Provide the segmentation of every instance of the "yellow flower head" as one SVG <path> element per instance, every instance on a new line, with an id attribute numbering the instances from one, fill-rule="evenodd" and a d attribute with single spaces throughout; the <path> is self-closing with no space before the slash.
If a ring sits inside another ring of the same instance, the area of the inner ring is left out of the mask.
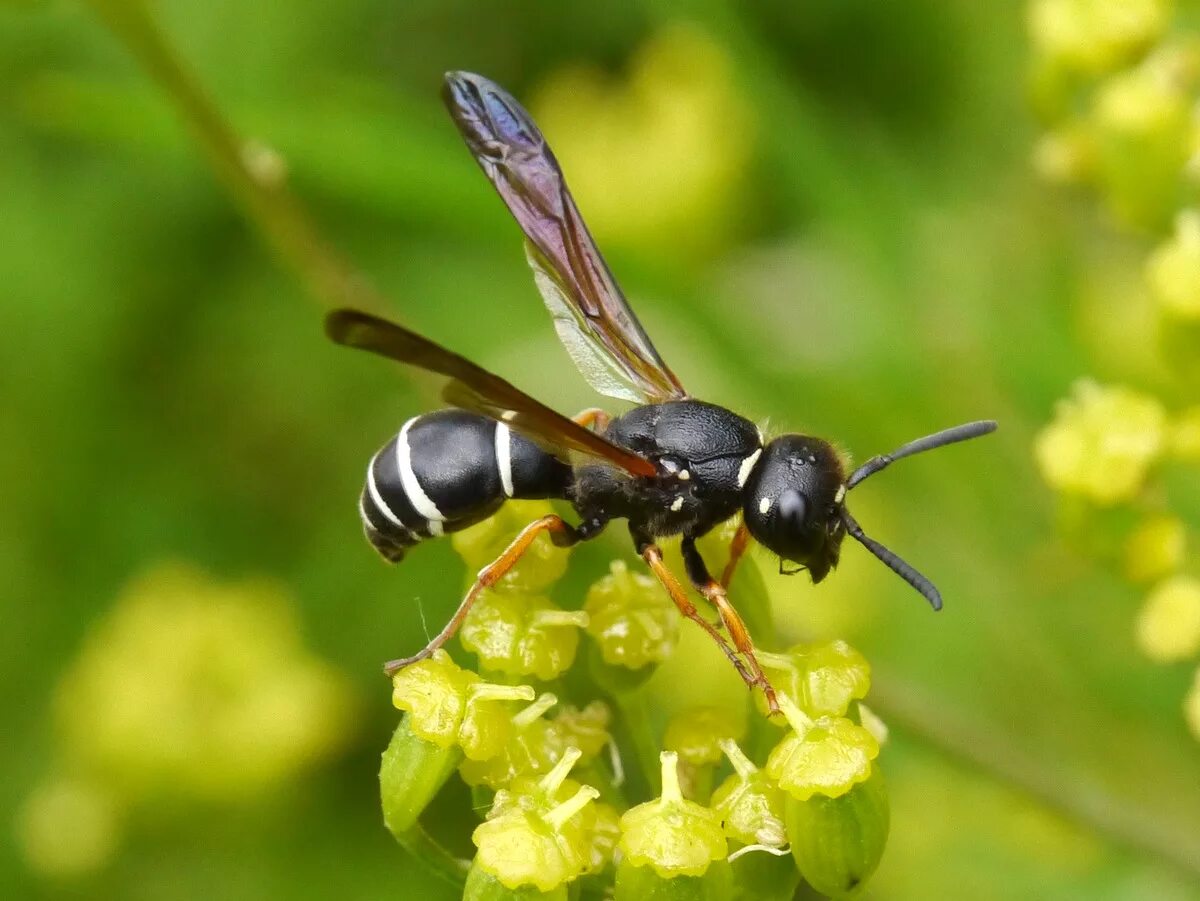
<path id="1" fill-rule="evenodd" d="M 1167 420 L 1165 409 L 1156 398 L 1122 386 L 1102 386 L 1084 379 L 1074 386 L 1073 396 L 1060 402 L 1055 420 L 1041 431 L 1035 442 L 1035 458 L 1043 477 L 1054 488 L 1065 493 L 1079 495 L 1101 505 L 1110 505 L 1132 499 L 1141 488 L 1150 466 L 1158 460 L 1165 447 Z"/>
<path id="2" fill-rule="evenodd" d="M 720 45 L 693 26 L 674 25 L 657 35 L 638 53 L 627 81 L 613 85 L 597 70 L 578 66 L 558 72 L 545 84 L 531 109 L 561 161 L 586 219 L 601 243 L 653 248 L 660 253 L 701 253 L 720 245 L 733 218 L 728 211 L 737 199 L 736 187 L 750 151 L 749 113 L 734 88 L 730 63 Z"/>
<path id="3" fill-rule="evenodd" d="M 76 663 L 65 672 L 56 695 L 56 715 L 69 760 L 130 795 L 159 794 L 233 800 L 271 787 L 336 751 L 347 738 L 355 704 L 341 674 L 304 649 L 290 599 L 276 584 L 260 581 L 222 583 L 189 566 L 168 563 L 151 569 L 127 587 L 105 618 L 92 630 Z"/>
<path id="4" fill-rule="evenodd" d="M 1200 580 L 1182 574 L 1168 580 L 1153 590 L 1140 611 L 1137 624 L 1138 645 L 1147 655 L 1156 661 L 1165 662 L 1189 658 L 1200 652 Z"/>
<path id="5" fill-rule="evenodd" d="M 1154 252 L 1147 265 L 1147 279 L 1156 300 L 1163 311 L 1173 316 L 1191 320 L 1200 320 L 1200 211 L 1193 209 L 1182 212 L 1177 218 L 1175 235 Z"/>
<path id="6" fill-rule="evenodd" d="M 1050 62 L 1064 69 L 1092 75 L 1109 71 L 1129 61 L 1157 40 L 1170 20 L 1171 3 L 1166 0 L 1040 0 L 1030 6 L 1029 23 L 1030 35 L 1039 53 Z"/>

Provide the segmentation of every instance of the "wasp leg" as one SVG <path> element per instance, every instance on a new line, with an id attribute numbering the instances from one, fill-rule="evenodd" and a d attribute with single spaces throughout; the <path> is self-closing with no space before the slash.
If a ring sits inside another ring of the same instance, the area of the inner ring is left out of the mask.
<path id="1" fill-rule="evenodd" d="M 585 409 L 573 417 L 573 421 L 580 425 L 590 428 L 594 431 L 602 433 L 607 429 L 612 417 L 608 412 L 600 408 L 593 407 Z"/>
<path id="2" fill-rule="evenodd" d="M 638 541 L 639 552 L 682 614 L 700 626 L 722 650 L 748 686 L 753 686 L 757 682 L 739 658 L 736 652 L 714 626 L 701 616 L 695 606 L 688 598 L 684 589 L 663 562 L 661 550 L 654 543 Z"/>
<path id="3" fill-rule="evenodd" d="M 739 561 L 748 549 L 751 538 L 750 532 L 743 521 L 739 526 L 730 544 L 729 557 L 720 580 L 720 585 L 727 589 L 730 585 Z"/>
<path id="4" fill-rule="evenodd" d="M 755 684 L 762 689 L 768 705 L 769 714 L 779 713 L 776 695 L 755 655 L 753 643 L 744 622 L 728 599 L 725 588 L 711 576 L 703 559 L 695 545 L 693 538 L 685 537 L 681 544 L 682 555 L 689 577 L 698 591 L 716 608 L 735 646 L 747 659 L 753 672 L 753 679 L 748 681 L 752 688 Z"/>
<path id="5" fill-rule="evenodd" d="M 473 605 L 483 591 L 494 585 L 514 567 L 539 534 L 547 532 L 556 546 L 568 547 L 597 533 L 599 528 L 583 530 L 575 528 L 556 515 L 547 515 L 531 523 L 522 530 L 500 556 L 481 570 L 476 579 L 447 625 L 423 649 L 413 656 L 387 662 L 384 666 L 385 673 L 390 676 L 404 667 L 429 657 L 454 636 Z"/>

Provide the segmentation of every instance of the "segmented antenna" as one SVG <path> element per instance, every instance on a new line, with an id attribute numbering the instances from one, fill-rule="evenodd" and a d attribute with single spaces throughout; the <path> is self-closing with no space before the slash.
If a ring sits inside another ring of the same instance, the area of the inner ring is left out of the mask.
<path id="1" fill-rule="evenodd" d="M 847 488 L 851 489 L 872 475 L 884 469 L 897 460 L 922 452 L 984 435 L 994 431 L 998 424 L 992 420 L 982 420 L 953 427 L 909 442 L 891 453 L 872 457 L 854 471 L 847 482 Z M 935 611 L 942 609 L 942 599 L 940 593 L 930 580 L 885 546 L 868 536 L 844 506 L 841 510 L 841 518 L 849 535 L 866 547 L 871 553 L 925 597 Z"/>
<path id="2" fill-rule="evenodd" d="M 940 593 L 930 580 L 893 552 L 867 535 L 846 509 L 842 507 L 841 517 L 849 535 L 858 541 L 893 571 L 925 597 L 935 611 L 942 609 L 942 599 Z"/>
<path id="3" fill-rule="evenodd" d="M 896 460 L 929 450 L 977 437 L 993 432 L 998 427 L 995 420 L 982 420 L 957 426 L 911 441 L 891 453 L 872 457 L 854 471 L 847 483 L 847 488 L 851 489 L 870 476 L 884 469 Z"/>

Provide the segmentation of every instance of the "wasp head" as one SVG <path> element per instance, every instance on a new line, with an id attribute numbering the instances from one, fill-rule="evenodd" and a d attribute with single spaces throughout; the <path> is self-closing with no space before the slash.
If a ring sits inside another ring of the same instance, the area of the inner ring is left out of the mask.
<path id="1" fill-rule="evenodd" d="M 845 530 L 842 510 L 846 489 L 846 479 L 841 460 L 830 443 L 814 437 L 793 434 L 778 437 L 768 443 L 750 473 L 744 488 L 744 521 L 754 539 L 786 561 L 792 561 L 808 571 L 814 583 L 820 582 L 838 563 Z"/>

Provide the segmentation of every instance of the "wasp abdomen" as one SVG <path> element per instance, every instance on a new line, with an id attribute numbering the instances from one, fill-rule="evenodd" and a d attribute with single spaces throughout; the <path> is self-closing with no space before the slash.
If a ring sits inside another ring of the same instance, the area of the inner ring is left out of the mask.
<path id="1" fill-rule="evenodd" d="M 564 496 L 572 474 L 569 467 L 496 420 L 459 410 L 446 410 L 411 418 L 371 461 L 360 502 L 360 513 L 367 538 L 385 559 L 398 563 L 406 549 L 424 539 L 459 530 L 491 515 L 508 498 L 544 499 Z"/>

